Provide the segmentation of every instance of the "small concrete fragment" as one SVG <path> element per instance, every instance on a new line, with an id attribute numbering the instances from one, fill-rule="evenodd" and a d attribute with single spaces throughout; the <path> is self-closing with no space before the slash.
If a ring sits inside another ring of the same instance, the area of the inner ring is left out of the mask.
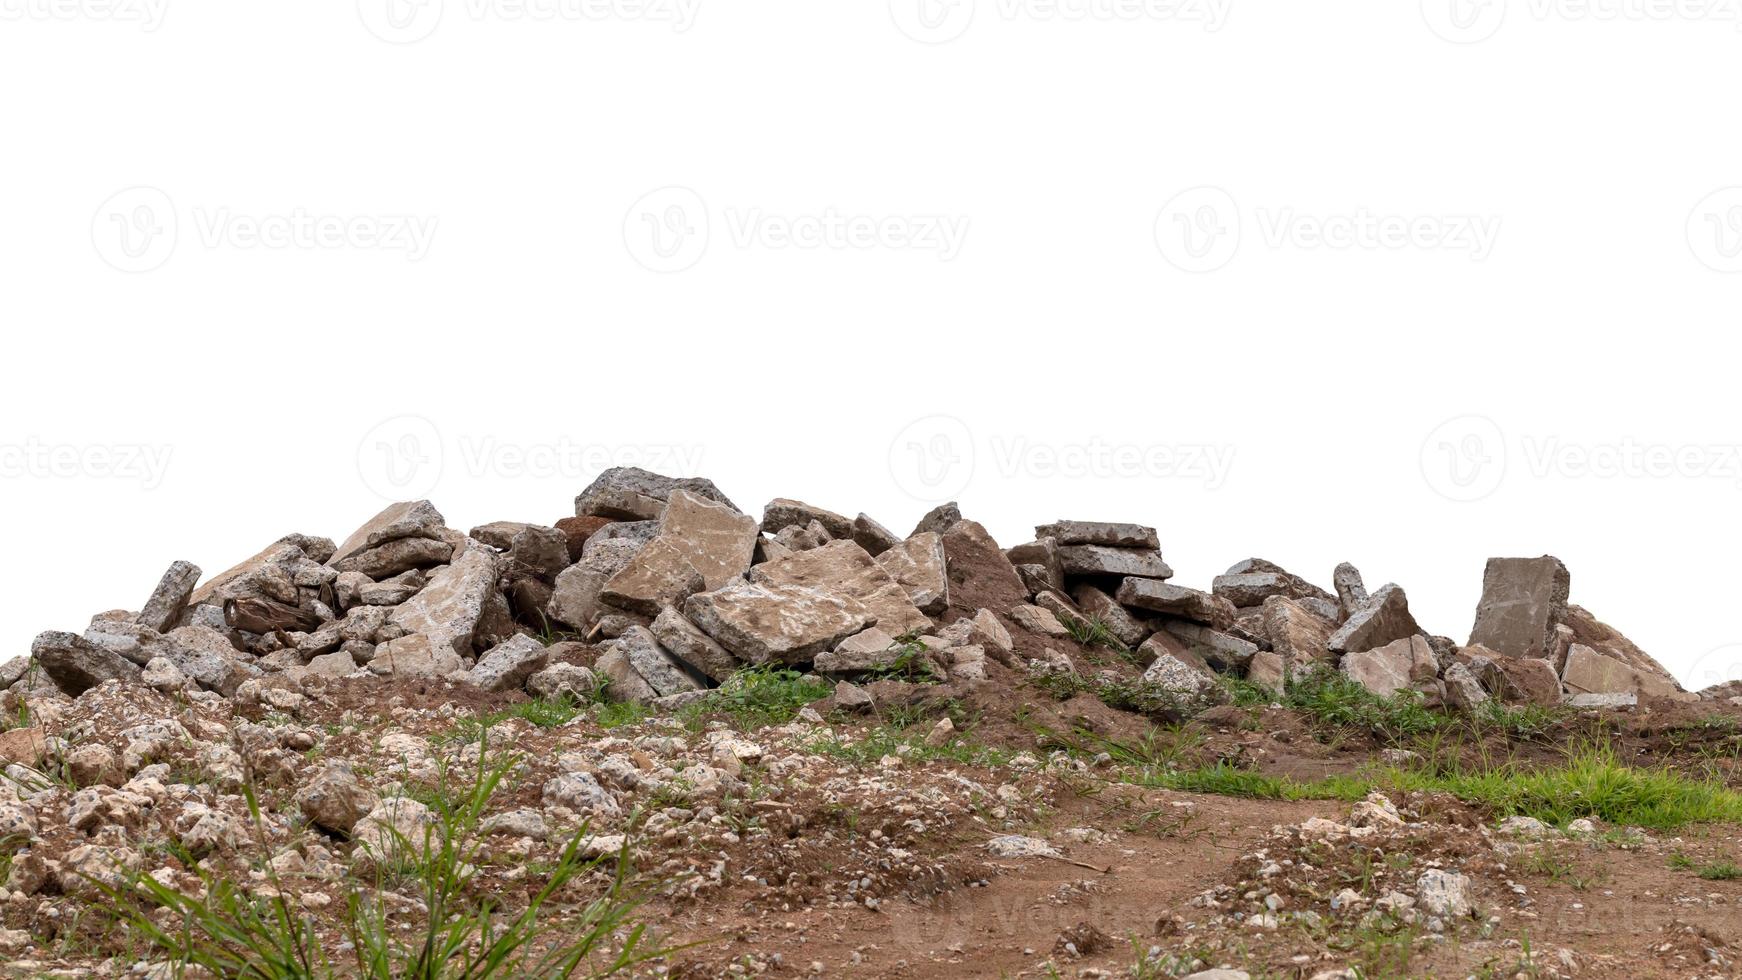
<path id="1" fill-rule="evenodd" d="M 1131 577 L 1123 580 L 1115 596 L 1118 602 L 1127 606 L 1189 619 L 1219 629 L 1225 629 L 1234 623 L 1236 608 L 1227 600 L 1208 593 L 1151 579 Z"/>
<path id="2" fill-rule="evenodd" d="M 904 589 L 913 605 L 923 613 L 932 616 L 941 615 L 948 606 L 948 583 L 946 559 L 942 537 L 934 531 L 915 535 L 874 556 L 877 563 Z"/>
<path id="3" fill-rule="evenodd" d="M 691 596 L 683 604 L 686 617 L 738 658 L 753 664 L 800 664 L 843 639 L 876 623 L 876 618 L 865 605 L 853 599 L 806 586 L 769 582 L 737 582 L 715 591 Z"/>

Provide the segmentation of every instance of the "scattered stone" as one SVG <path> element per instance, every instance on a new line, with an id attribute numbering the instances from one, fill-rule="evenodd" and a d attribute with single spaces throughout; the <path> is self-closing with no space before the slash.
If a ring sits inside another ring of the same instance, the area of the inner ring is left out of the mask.
<path id="1" fill-rule="evenodd" d="M 450 647 L 433 643 L 429 637 L 422 634 L 412 634 L 378 645 L 375 658 L 367 665 L 372 673 L 401 677 L 444 677 L 462 669 L 463 663 L 459 655 Z"/>
<path id="2" fill-rule="evenodd" d="M 297 794 L 297 804 L 311 824 L 333 833 L 349 835 L 355 826 L 377 806 L 376 797 L 359 782 L 350 764 L 340 759 L 326 763 L 315 776 L 304 784 Z"/>
<path id="3" fill-rule="evenodd" d="M 986 848 L 993 857 L 1004 859 L 1041 858 L 1058 858 L 1062 856 L 1058 850 L 1044 840 L 1018 835 L 1001 835 L 993 838 L 986 843 Z"/>
<path id="4" fill-rule="evenodd" d="M 1473 883 L 1466 875 L 1441 869 L 1430 869 L 1422 874 L 1416 881 L 1416 897 L 1422 908 L 1431 914 L 1451 918 L 1462 918 L 1470 915 L 1472 911 L 1470 892 Z"/>
<path id="5" fill-rule="evenodd" d="M 1329 640 L 1335 624 L 1318 616 L 1300 602 L 1281 596 L 1272 596 L 1263 604 L 1263 632 L 1274 651 L 1280 655 L 1292 670 L 1304 670 L 1316 663 L 1333 663 L 1335 659 L 1329 648 Z"/>
<path id="6" fill-rule="evenodd" d="M 1333 582 L 1341 612 L 1341 618 L 1345 620 L 1367 605 L 1369 598 L 1362 576 L 1358 569 L 1350 563 L 1345 562 L 1338 565 L 1334 572 Z"/>
<path id="7" fill-rule="evenodd" d="M 532 674 L 544 668 L 548 661 L 548 650 L 537 638 L 522 634 L 518 634 L 508 640 L 495 646 L 481 656 L 466 676 L 467 683 L 486 691 L 502 691 L 520 689 Z"/>
<path id="8" fill-rule="evenodd" d="M 1036 606 L 1024 604 L 1016 606 L 1009 610 L 1009 617 L 1021 628 L 1037 635 L 1053 638 L 1071 637 L 1071 633 L 1051 611 Z"/>
<path id="9" fill-rule="evenodd" d="M 798 664 L 875 623 L 877 619 L 861 602 L 817 589 L 796 585 L 765 582 L 743 582 L 690 597 L 683 608 L 687 617 L 732 654 L 753 664 L 781 663 Z"/>
<path id="10" fill-rule="evenodd" d="M 1454 707 L 1469 711 L 1481 706 L 1489 700 L 1489 695 L 1467 666 L 1461 663 L 1455 663 L 1445 668 L 1443 676 L 1447 702 Z"/>
<path id="11" fill-rule="evenodd" d="M 598 681 L 593 672 L 584 666 L 566 663 L 557 663 L 536 672 L 527 678 L 526 689 L 530 695 L 541 700 L 556 700 L 565 697 L 576 702 L 583 702 L 591 698 L 598 687 Z"/>
<path id="12" fill-rule="evenodd" d="M 598 539 L 589 542 L 583 558 L 557 576 L 547 610 L 550 619 L 576 629 L 587 630 L 607 611 L 600 598 L 605 584 L 632 561 L 643 546 L 642 542 L 626 539 Z"/>

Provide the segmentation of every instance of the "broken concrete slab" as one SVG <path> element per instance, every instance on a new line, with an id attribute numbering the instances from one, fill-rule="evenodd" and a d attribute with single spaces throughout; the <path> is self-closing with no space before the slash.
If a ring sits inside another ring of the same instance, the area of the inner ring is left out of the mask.
<path id="1" fill-rule="evenodd" d="M 1112 596 L 1090 584 L 1084 583 L 1076 586 L 1071 594 L 1077 605 L 1087 617 L 1102 624 L 1111 636 L 1129 648 L 1136 648 L 1154 631 L 1148 624 L 1131 613 Z"/>
<path id="2" fill-rule="evenodd" d="M 601 600 L 601 594 L 606 583 L 632 561 L 644 545 L 632 539 L 612 539 L 597 543 L 589 542 L 587 552 L 580 561 L 566 569 L 557 577 L 546 612 L 548 618 L 577 630 L 589 630 L 607 609 Z"/>
<path id="3" fill-rule="evenodd" d="M 186 561 L 175 561 L 164 574 L 135 620 L 140 625 L 160 633 L 175 627 L 184 614 L 202 572 L 198 566 Z"/>
<path id="4" fill-rule="evenodd" d="M 1023 565 L 1037 565 L 1044 569 L 1046 586 L 1061 591 L 1065 586 L 1063 566 L 1059 554 L 1059 546 L 1055 538 L 1042 537 L 1011 548 L 1005 553 L 1011 563 L 1019 567 Z"/>
<path id="5" fill-rule="evenodd" d="M 1367 604 L 1369 600 L 1369 595 L 1365 587 L 1362 576 L 1358 569 L 1350 563 L 1344 562 L 1337 566 L 1334 573 L 1334 586 L 1342 614 L 1341 618 L 1345 620 Z"/>
<path id="6" fill-rule="evenodd" d="M 652 632 L 643 627 L 636 626 L 631 628 L 615 641 L 615 648 L 621 651 L 635 671 L 660 698 L 703 689 L 703 685 L 690 675 L 681 662 L 671 656 L 660 644 Z"/>
<path id="7" fill-rule="evenodd" d="M 691 563 L 691 552 L 675 539 L 661 536 L 641 548 L 628 564 L 605 583 L 599 594 L 600 601 L 611 606 L 654 617 L 665 607 L 679 603 L 691 595 L 708 590 L 704 577 Z"/>
<path id="8" fill-rule="evenodd" d="M 1438 669 L 1432 650 L 1425 638 L 1417 635 L 1398 639 L 1384 646 L 1350 653 L 1342 658 L 1339 668 L 1345 675 L 1381 697 L 1388 697 L 1402 690 L 1411 689 L 1417 681 L 1437 677 Z"/>
<path id="9" fill-rule="evenodd" d="M 1561 626 L 1566 630 L 1557 630 L 1557 644 L 1561 642 L 1560 637 L 1564 636 L 1568 650 L 1575 643 L 1584 645 L 1606 656 L 1619 660 L 1643 674 L 1653 675 L 1680 692 L 1681 687 L 1672 674 L 1655 659 L 1614 628 L 1598 620 L 1587 610 L 1575 604 L 1568 604 Z"/>
<path id="10" fill-rule="evenodd" d="M 1021 604 L 1011 608 L 1007 613 L 1013 622 L 1023 629 L 1034 634 L 1051 638 L 1064 638 L 1072 635 L 1069 629 L 1064 626 L 1053 612 L 1035 605 Z"/>
<path id="11" fill-rule="evenodd" d="M 411 599 L 394 609 L 388 621 L 408 632 L 425 635 L 435 646 L 469 659 L 488 604 L 496 591 L 499 562 L 495 553 L 486 546 L 476 544 L 463 550 L 450 564 L 431 575 L 428 584 Z"/>
<path id="12" fill-rule="evenodd" d="M 1327 642 L 1333 652 L 1346 653 L 1370 650 L 1419 633 L 1420 629 L 1409 610 L 1407 597 L 1402 588 L 1392 584 L 1387 584 L 1371 595 L 1369 601 L 1348 618 L 1332 635 Z"/>
<path id="13" fill-rule="evenodd" d="M 942 536 L 934 531 L 915 535 L 894 545 L 874 559 L 904 589 L 913 605 L 927 615 L 941 615 L 948 606 L 948 583 L 946 558 Z"/>
<path id="14" fill-rule="evenodd" d="M 31 654 L 61 691 L 73 697 L 108 680 L 137 681 L 141 672 L 140 666 L 113 652 L 98 646 L 78 635 L 59 631 L 49 631 L 38 635 L 32 643 Z"/>
<path id="15" fill-rule="evenodd" d="M 1254 643 L 1190 620 L 1164 616 L 1159 620 L 1160 630 L 1179 642 L 1220 671 L 1234 673 L 1244 671 L 1260 648 Z"/>
<path id="16" fill-rule="evenodd" d="M 440 538 L 439 532 L 446 525 L 443 517 L 428 499 L 391 504 L 362 525 L 336 547 L 329 563 L 336 564 L 397 539 L 414 538 Z"/>
<path id="17" fill-rule="evenodd" d="M 576 517 L 614 517 L 611 506 L 635 495 L 663 502 L 676 490 L 683 490 L 735 510 L 740 510 L 710 480 L 699 478 L 671 478 L 636 467 L 613 467 L 602 472 L 575 500 Z M 649 516 L 629 515 L 620 519 L 632 521 L 648 519 L 659 516 L 657 510 Z"/>
<path id="18" fill-rule="evenodd" d="M 1672 680 L 1661 677 L 1651 672 L 1640 670 L 1617 658 L 1608 656 L 1582 644 L 1576 644 L 1570 649 L 1561 677 L 1566 690 L 1573 694 L 1634 694 L 1644 697 L 1657 697 L 1680 701 L 1697 701 L 1699 696 L 1684 691 Z"/>
<path id="19" fill-rule="evenodd" d="M 762 533 L 774 535 L 785 528 L 793 526 L 807 526 L 813 521 L 820 523 L 832 539 L 852 539 L 854 531 L 854 521 L 844 516 L 804 502 L 787 498 L 776 498 L 766 505 L 761 523 Z"/>
<path id="20" fill-rule="evenodd" d="M 466 682 L 484 691 L 498 692 L 520 689 L 528 678 L 548 664 L 548 650 L 537 638 L 522 634 L 518 634 L 483 653 L 466 675 Z"/>
<path id="21" fill-rule="evenodd" d="M 1059 545 L 1096 545 L 1118 548 L 1158 550 L 1161 545 L 1155 528 L 1129 523 L 1120 523 L 1062 520 L 1046 525 L 1036 526 L 1035 533 L 1037 538 L 1053 537 Z"/>
<path id="22" fill-rule="evenodd" d="M 751 571 L 750 580 L 755 583 L 800 586 L 824 591 L 861 604 L 876 620 L 876 625 L 893 635 L 931 629 L 931 622 L 914 604 L 901 584 L 860 546 L 850 540 L 836 540 L 822 547 L 756 566 Z"/>
<path id="23" fill-rule="evenodd" d="M 1099 576 L 1138 577 L 1165 581 L 1173 576 L 1173 571 L 1166 563 L 1158 551 L 1110 547 L 1101 545 L 1084 544 L 1080 545 L 1061 545 L 1058 550 L 1061 570 L 1067 576 Z"/>
<path id="24" fill-rule="evenodd" d="M 614 643 L 599 655 L 594 667 L 595 676 L 604 680 L 604 696 L 609 702 L 649 704 L 658 696 L 656 692 L 632 665 L 625 651 Z"/>
<path id="25" fill-rule="evenodd" d="M 852 539 L 875 558 L 897 546 L 902 541 L 894 533 L 864 513 L 860 513 L 853 521 Z"/>
<path id="26" fill-rule="evenodd" d="M 454 548 L 442 539 L 407 537 L 388 541 L 333 563 L 332 568 L 341 573 L 359 573 L 375 580 L 386 579 L 410 570 L 432 568 L 450 562 Z"/>
<path id="27" fill-rule="evenodd" d="M 1220 629 L 1227 629 L 1235 621 L 1235 607 L 1226 600 L 1211 594 L 1149 578 L 1128 577 L 1122 581 L 1114 597 L 1125 606 L 1189 619 Z"/>
<path id="28" fill-rule="evenodd" d="M 688 597 L 683 608 L 687 618 L 738 658 L 753 664 L 799 664 L 807 662 L 817 653 L 876 623 L 876 616 L 860 601 L 816 588 L 776 582 L 735 582 L 721 589 Z"/>
<path id="29" fill-rule="evenodd" d="M 743 666 L 742 662 L 691 622 L 674 607 L 660 611 L 649 628 L 657 640 L 670 654 L 716 682 L 723 682 Z"/>
<path id="30" fill-rule="evenodd" d="M 1335 625 L 1318 616 L 1300 602 L 1281 596 L 1271 596 L 1263 605 L 1263 631 L 1273 650 L 1289 664 L 1291 670 L 1303 671 L 1318 663 L 1332 664 L 1336 659 L 1327 646 Z"/>
<path id="31" fill-rule="evenodd" d="M 1538 558 L 1489 558 L 1485 568 L 1482 594 L 1468 645 L 1480 645 L 1507 656 L 1533 658 L 1547 657 L 1552 647 L 1554 627 L 1566 616 L 1571 574 L 1558 558 L 1546 555 Z"/>
<path id="32" fill-rule="evenodd" d="M 964 519 L 957 504 L 953 501 L 939 505 L 924 515 L 911 533 L 915 535 L 927 532 L 945 534 Z"/>
<path id="33" fill-rule="evenodd" d="M 430 637 L 420 633 L 414 633 L 376 646 L 376 656 L 366 665 L 372 673 L 386 676 L 439 678 L 448 676 L 462 670 L 463 664 L 459 655 L 450 646 L 446 637 L 433 641 Z"/>

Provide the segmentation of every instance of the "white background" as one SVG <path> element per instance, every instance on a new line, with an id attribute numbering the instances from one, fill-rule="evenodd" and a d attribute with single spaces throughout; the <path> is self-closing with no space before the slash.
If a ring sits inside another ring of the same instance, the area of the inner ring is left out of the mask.
<path id="1" fill-rule="evenodd" d="M 22 653 L 40 629 L 82 629 L 92 612 L 139 605 L 173 558 L 218 571 L 291 530 L 341 538 L 392 496 L 429 495 L 460 529 L 494 519 L 555 520 L 603 464 L 599 455 L 711 477 L 746 510 L 783 494 L 906 529 L 939 497 L 955 496 L 1007 546 L 1057 517 L 1154 523 L 1181 583 L 1200 586 L 1234 560 L 1262 555 L 1327 584 L 1338 560 L 1405 587 L 1425 627 L 1464 640 L 1488 555 L 1558 554 L 1573 570 L 1573 596 L 1697 686 L 1738 675 L 1742 637 L 1726 608 L 1741 584 L 1735 327 L 1741 274 L 1742 129 L 1734 124 L 1739 18 L 1725 5 L 1416 2 L 1018 3 L 1008 0 L 523 5 L 482 0 L 383 1 L 251 5 L 213 0 L 0 0 L 0 79 L 6 148 L 0 219 L 7 357 L 0 393 L 1 653 Z M 880 234 L 800 248 L 781 234 L 860 217 Z M 1409 238 L 1321 241 L 1364 217 L 1404 222 Z M 340 221 L 320 236 L 256 241 L 302 214 Z M 400 228 L 407 217 L 428 232 L 415 252 Z M 946 253 L 937 225 L 967 229 Z M 1499 232 L 1475 249 L 1471 219 Z"/>

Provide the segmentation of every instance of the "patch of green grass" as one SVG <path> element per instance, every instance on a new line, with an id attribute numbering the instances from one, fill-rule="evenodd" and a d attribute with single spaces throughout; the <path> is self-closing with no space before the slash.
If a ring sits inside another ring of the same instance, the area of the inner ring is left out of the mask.
<path id="1" fill-rule="evenodd" d="M 1683 852 L 1677 851 L 1671 854 L 1667 862 L 1669 868 L 1673 870 L 1685 870 L 1692 869 L 1695 865 L 1694 860 Z"/>
<path id="2" fill-rule="evenodd" d="M 1365 729 L 1384 742 L 1398 744 L 1435 731 L 1452 723 L 1452 716 L 1429 709 L 1418 692 L 1403 690 L 1389 697 L 1380 697 L 1359 683 L 1338 672 L 1322 667 L 1294 678 L 1282 700 L 1284 706 L 1299 709 L 1320 723 Z"/>
<path id="3" fill-rule="evenodd" d="M 1133 781 L 1140 785 L 1178 791 L 1249 798 L 1293 801 L 1330 799 L 1354 802 L 1363 798 L 1376 787 L 1374 781 L 1358 776 L 1338 775 L 1303 783 L 1287 777 L 1262 774 L 1223 761 L 1212 765 L 1182 770 L 1151 770 Z"/>
<path id="4" fill-rule="evenodd" d="M 1157 763 L 1157 755 L 1143 746 L 1079 737 L 1075 743 L 1055 740 L 1050 744 L 1077 752 L 1121 750 L 1113 757 L 1123 768 L 1121 779 L 1141 785 L 1187 792 L 1276 800 L 1330 799 L 1356 801 L 1375 789 L 1391 792 L 1445 792 L 1502 816 L 1525 815 L 1559 827 L 1584 816 L 1616 825 L 1671 830 L 1691 824 L 1717 822 L 1742 823 L 1742 794 L 1715 781 L 1696 779 L 1670 769 L 1641 769 L 1622 765 L 1608 747 L 1589 746 L 1573 751 L 1563 765 L 1531 768 L 1511 762 L 1487 769 L 1387 769 L 1335 775 L 1307 782 L 1259 773 L 1225 762 L 1185 769 Z"/>
<path id="5" fill-rule="evenodd" d="M 1640 769 L 1622 765 L 1609 747 L 1588 745 L 1572 752 L 1563 766 L 1534 768 L 1508 764 L 1486 770 L 1435 774 L 1395 770 L 1387 778 L 1402 790 L 1447 791 L 1463 800 L 1484 805 L 1503 816 L 1526 815 L 1560 827 L 1580 817 L 1598 818 L 1611 824 L 1669 830 L 1700 822 L 1742 822 L 1742 794 L 1713 781 L 1694 779 L 1669 769 Z"/>
<path id="6" fill-rule="evenodd" d="M 733 673 L 720 687 L 710 691 L 706 698 L 683 709 L 681 716 L 694 719 L 716 714 L 728 714 L 742 730 L 786 724 L 795 718 L 803 707 L 830 695 L 832 688 L 826 681 L 808 677 L 791 668 L 753 667 Z"/>
<path id="7" fill-rule="evenodd" d="M 1075 641 L 1087 647 L 1102 647 L 1120 654 L 1129 654 L 1129 648 L 1113 634 L 1104 621 L 1098 617 L 1088 617 L 1084 618 L 1072 616 L 1061 618 L 1061 623 Z"/>
<path id="8" fill-rule="evenodd" d="M 1728 881 L 1742 879 L 1742 867 L 1729 860 L 1723 860 L 1704 865 L 1695 873 L 1702 879 L 1713 881 Z"/>
<path id="9" fill-rule="evenodd" d="M 452 728 L 438 736 L 438 741 L 465 743 L 477 742 L 492 727 L 506 720 L 518 719 L 540 728 L 560 727 L 578 717 L 586 710 L 586 706 L 568 697 L 552 700 L 536 700 L 519 703 L 479 716 L 460 720 Z"/>
<path id="10" fill-rule="evenodd" d="M 1222 676 L 1221 684 L 1228 693 L 1232 704 L 1242 707 L 1266 707 L 1280 702 L 1278 695 L 1270 689 L 1241 678 Z"/>
<path id="11" fill-rule="evenodd" d="M 864 672 L 865 679 L 871 681 L 889 679 L 901 680 L 914 683 L 935 684 L 943 680 L 933 667 L 927 646 L 911 633 L 898 638 L 889 650 L 897 655 L 888 662 L 877 665 Z"/>

